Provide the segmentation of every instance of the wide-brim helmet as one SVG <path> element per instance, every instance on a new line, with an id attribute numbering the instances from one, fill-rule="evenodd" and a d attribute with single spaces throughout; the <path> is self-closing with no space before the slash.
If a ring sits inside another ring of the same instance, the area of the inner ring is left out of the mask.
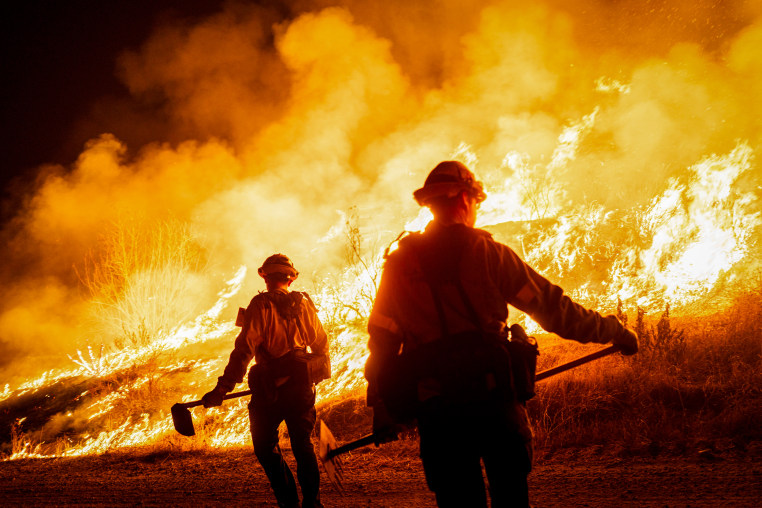
<path id="1" fill-rule="evenodd" d="M 264 278 L 269 275 L 275 273 L 280 273 L 284 274 L 292 281 L 296 279 L 299 273 L 295 268 L 292 262 L 286 255 L 278 253 L 268 257 L 263 263 L 263 264 L 258 270 L 259 275 Z"/>
<path id="2" fill-rule="evenodd" d="M 445 161 L 438 164 L 429 174 L 425 181 L 424 186 L 413 193 L 415 200 L 422 206 L 428 206 L 432 200 L 439 198 L 451 198 L 465 191 L 479 203 L 486 199 L 482 183 L 476 179 L 473 173 L 462 163 L 458 161 Z"/>

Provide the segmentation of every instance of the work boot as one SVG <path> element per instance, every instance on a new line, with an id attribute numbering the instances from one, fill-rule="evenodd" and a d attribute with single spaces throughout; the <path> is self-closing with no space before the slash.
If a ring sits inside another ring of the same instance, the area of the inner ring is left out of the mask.
<path id="1" fill-rule="evenodd" d="M 302 503 L 302 508 L 324 508 L 324 505 L 321 503 L 319 495 L 312 500 L 304 499 Z"/>

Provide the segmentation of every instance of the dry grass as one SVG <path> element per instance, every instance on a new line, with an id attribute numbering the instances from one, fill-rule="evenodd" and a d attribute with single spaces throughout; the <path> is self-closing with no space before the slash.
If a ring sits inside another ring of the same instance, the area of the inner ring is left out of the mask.
<path id="1" fill-rule="evenodd" d="M 668 308 L 660 315 L 649 317 L 640 312 L 631 323 L 639 328 L 642 345 L 640 353 L 631 357 L 613 355 L 541 382 L 538 387 L 538 395 L 528 406 L 534 427 L 538 456 L 551 456 L 563 448 L 593 446 L 623 455 L 692 453 L 700 449 L 724 450 L 733 448 L 742 451 L 752 443 L 762 441 L 762 346 L 762 299 L 753 291 L 738 298 L 732 307 L 713 316 L 697 318 L 673 318 Z M 365 406 L 363 393 L 355 393 L 342 400 L 328 401 L 318 409 L 339 441 L 344 442 L 360 437 L 370 431 L 372 412 Z M 601 348 L 596 345 L 584 346 L 552 336 L 540 337 L 541 349 L 538 372 L 568 361 Z M 404 438 L 415 440 L 414 432 Z"/>
<path id="2" fill-rule="evenodd" d="M 668 309 L 656 322 L 650 322 L 641 314 L 637 320 L 642 346 L 640 353 L 632 357 L 610 357 L 544 383 L 538 391 L 538 397 L 530 402 L 529 409 L 534 421 L 538 448 L 542 452 L 553 453 L 560 448 L 574 446 L 606 445 L 623 453 L 681 453 L 698 448 L 731 447 L 743 449 L 751 442 L 762 440 L 762 431 L 758 423 L 762 417 L 762 302 L 752 294 L 738 299 L 733 307 L 715 316 L 675 320 L 670 318 Z"/>
<path id="3" fill-rule="evenodd" d="M 740 297 L 733 307 L 712 317 L 676 319 L 667 313 L 651 317 L 641 315 L 642 352 L 632 357 L 613 355 L 539 383 L 537 397 L 528 406 L 535 430 L 537 457 L 548 457 L 566 448 L 595 447 L 623 455 L 687 454 L 700 449 L 739 450 L 762 440 L 762 358 L 762 301 L 753 293 Z M 34 450 L 39 444 L 41 454 L 60 454 L 93 429 L 109 430 L 109 422 L 116 423 L 145 414 L 158 415 L 181 397 L 178 390 L 193 377 L 193 367 L 169 370 L 160 363 L 150 362 L 123 369 L 109 376 L 47 387 L 25 401 L 6 400 L 4 407 L 9 416 L 26 414 L 43 402 L 51 406 L 34 422 L 26 421 L 22 432 L 15 426 L 4 448 L 5 453 Z M 361 390 L 318 405 L 318 417 L 326 421 L 339 442 L 348 442 L 370 432 L 372 416 Z M 213 435 L 229 430 L 230 421 L 219 415 L 195 410 L 196 438 L 188 439 L 171 432 L 141 447 L 142 454 L 211 449 Z M 540 338 L 541 349 L 538 370 L 544 370 L 601 348 L 595 344 L 586 346 L 549 336 Z M 90 402 L 118 391 L 120 387 L 131 387 L 124 397 L 118 398 L 109 412 L 89 423 L 76 418 L 78 410 L 86 408 Z M 399 446 L 402 460 L 412 460 L 417 454 L 416 434 L 412 431 L 405 434 Z M 56 427 L 55 416 L 69 411 L 75 413 L 65 426 Z M 89 395 L 79 397 L 86 388 Z"/>
<path id="4" fill-rule="evenodd" d="M 545 381 L 538 387 L 538 396 L 529 403 L 539 454 L 552 454 L 561 448 L 600 445 L 625 453 L 681 453 L 700 447 L 743 447 L 762 438 L 762 336 L 762 293 L 759 284 L 751 286 L 727 309 L 712 316 L 674 318 L 667 307 L 659 316 L 649 316 L 638 310 L 629 319 L 641 336 L 642 352 L 632 357 L 612 356 Z M 59 455 L 85 437 L 146 415 L 155 418 L 180 399 L 183 387 L 193 385 L 192 362 L 184 362 L 188 369 L 173 367 L 161 349 L 162 337 L 186 318 L 193 307 L 182 297 L 203 265 L 203 253 L 184 226 L 169 223 L 151 229 L 128 224 L 117 227 L 105 241 L 102 253 L 90 266 L 83 279 L 100 308 L 99 319 L 118 347 L 137 350 L 145 347 L 149 353 L 119 366 L 107 365 L 103 348 L 91 349 L 71 359 L 88 373 L 89 379 L 73 379 L 40 389 L 23 400 L 9 399 L 0 404 L 0 421 L 9 431 L 0 431 L 0 451 L 5 453 L 36 449 Z M 377 273 L 363 255 L 361 237 L 353 215 L 347 221 L 347 258 L 352 271 L 346 279 L 365 281 L 359 289 L 339 282 L 329 295 L 352 294 L 351 306 L 336 306 L 325 327 L 332 329 L 353 326 L 364 329 Z M 359 437 L 371 431 L 371 415 L 361 391 L 322 403 L 317 410 L 342 443 Z M 159 453 L 210 448 L 213 436 L 230 426 L 230 421 L 213 413 L 196 419 L 198 436 L 192 440 L 169 433 L 146 445 Z M 538 370 L 543 370 L 600 348 L 542 336 Z M 90 416 L 99 409 L 94 403 L 118 392 L 124 389 L 106 411 L 91 420 Z M 414 432 L 402 439 L 415 443 Z M 412 457 L 412 446 L 401 446 Z M 18 424 L 29 413 L 35 417 Z"/>
<path id="5" fill-rule="evenodd" d="M 90 257 L 81 278 L 96 306 L 95 320 L 104 336 L 111 337 L 117 349 L 129 348 L 147 350 L 149 358 L 160 354 L 162 338 L 177 326 L 194 315 L 198 304 L 188 299 L 194 282 L 205 264 L 203 251 L 185 224 L 173 221 L 156 224 L 143 224 L 136 221 L 125 220 L 114 227 L 102 240 L 99 254 Z"/>

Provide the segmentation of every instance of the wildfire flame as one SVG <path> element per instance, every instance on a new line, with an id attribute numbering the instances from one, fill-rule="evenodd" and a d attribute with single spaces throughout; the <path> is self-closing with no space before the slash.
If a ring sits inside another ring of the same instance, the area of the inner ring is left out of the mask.
<path id="1" fill-rule="evenodd" d="M 714 292 L 729 289 L 759 268 L 761 176 L 755 161 L 759 149 L 762 18 L 750 11 L 742 26 L 724 28 L 722 45 L 698 35 L 661 33 L 660 47 L 608 38 L 606 29 L 554 4 L 520 8 L 499 2 L 478 8 L 442 7 L 463 22 L 452 42 L 426 46 L 418 32 L 437 40 L 419 14 L 401 6 L 413 19 L 390 25 L 388 12 L 372 14 L 352 4 L 305 12 L 273 29 L 263 10 L 229 9 L 199 24 L 161 29 L 139 50 L 123 54 L 119 62 L 124 81 L 136 98 L 158 91 L 165 95 L 176 122 L 199 135 L 176 145 L 151 144 L 132 154 L 113 134 L 93 138 L 72 168 L 45 168 L 24 209 L 7 229 L 9 274 L 5 275 L 0 322 L 0 338 L 14 357 L 0 401 L 9 408 L 56 386 L 79 388 L 66 409 L 50 415 L 42 442 L 33 442 L 25 415 L 15 423 L 9 459 L 90 454 L 162 441 L 173 433 L 168 401 L 194 401 L 213 386 L 224 367 L 236 333 L 235 314 L 263 285 L 254 272 L 262 259 L 276 251 L 288 253 L 302 273 L 295 286 L 310 293 L 330 334 L 333 377 L 318 387 L 321 404 L 364 390 L 365 330 L 386 251 L 401 231 L 421 231 L 431 219 L 430 211 L 416 207 L 411 195 L 435 164 L 448 158 L 463 160 L 483 180 L 488 194 L 476 223 L 515 249 L 524 259 L 583 303 L 608 312 L 618 304 L 656 310 L 669 303 L 673 312 L 716 309 L 720 302 L 705 299 Z M 247 444 L 250 434 L 245 400 L 236 399 L 217 409 L 195 411 L 203 442 L 217 447 Z M 126 218 L 135 216 L 136 236 L 102 243 Z M 168 403 L 142 412 L 131 401 L 162 392 Z M 182 239 L 152 233 L 173 220 L 184 225 Z M 75 438 L 54 444 L 61 428 L 76 429 Z"/>

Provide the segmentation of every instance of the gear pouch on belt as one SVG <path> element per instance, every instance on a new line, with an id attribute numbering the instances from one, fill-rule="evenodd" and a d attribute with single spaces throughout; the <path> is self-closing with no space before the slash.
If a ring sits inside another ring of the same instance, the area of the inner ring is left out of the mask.
<path id="1" fill-rule="evenodd" d="M 331 377 L 331 370 L 330 359 L 328 355 L 323 355 L 315 353 L 311 353 L 301 350 L 294 350 L 294 360 L 296 364 L 296 368 L 303 372 L 310 384 L 316 384 Z"/>
<path id="2" fill-rule="evenodd" d="M 532 337 L 528 337 L 522 327 L 518 324 L 515 324 L 510 327 L 511 335 L 511 339 L 508 343 L 508 350 L 510 355 L 511 371 L 516 399 L 520 402 L 526 402 L 535 396 L 535 381 L 537 358 L 539 354 L 539 349 L 536 340 Z"/>
<path id="3" fill-rule="evenodd" d="M 253 399 L 264 404 L 272 404 L 277 400 L 279 387 L 286 383 L 308 386 L 309 381 L 307 368 L 305 363 L 297 359 L 298 349 L 277 358 L 264 360 L 250 368 L 248 381 L 252 391 Z"/>
<path id="4" fill-rule="evenodd" d="M 475 331 L 456 335 L 429 343 L 390 359 L 388 365 L 379 373 L 377 390 L 389 413 L 398 423 L 414 419 L 421 403 L 432 397 L 439 397 L 448 403 L 463 403 L 491 397 L 495 389 L 500 389 L 503 394 L 510 395 L 512 388 L 510 377 L 510 359 L 505 340 Z"/>

